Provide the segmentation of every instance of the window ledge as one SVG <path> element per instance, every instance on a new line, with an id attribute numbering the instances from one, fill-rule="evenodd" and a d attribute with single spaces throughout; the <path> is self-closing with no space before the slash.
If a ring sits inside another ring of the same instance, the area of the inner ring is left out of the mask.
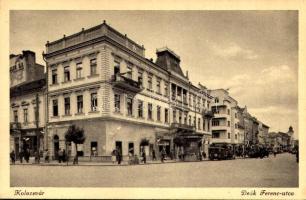
<path id="1" fill-rule="evenodd" d="M 80 116 L 80 115 L 84 115 L 86 114 L 82 112 L 80 113 L 75 113 L 75 115 Z"/>
<path id="2" fill-rule="evenodd" d="M 99 113 L 99 111 L 97 110 L 95 111 L 90 111 L 87 113 L 94 114 L 95 113 Z"/>
<path id="3" fill-rule="evenodd" d="M 161 96 L 163 95 L 159 92 L 154 92 L 157 94 Z"/>
<path id="4" fill-rule="evenodd" d="M 87 78 L 91 78 L 98 77 L 100 75 L 98 74 L 91 74 L 93 75 L 88 75 Z"/>
<path id="5" fill-rule="evenodd" d="M 74 81 L 78 81 L 86 79 L 84 78 L 86 77 L 82 77 L 74 79 Z"/>
<path id="6" fill-rule="evenodd" d="M 117 115 L 124 115 L 119 111 L 114 111 L 113 113 Z"/>
<path id="7" fill-rule="evenodd" d="M 57 116 L 51 116 L 51 119 L 59 119 L 61 117 Z"/>
<path id="8" fill-rule="evenodd" d="M 71 80 L 67 81 L 62 82 L 62 84 L 71 83 Z"/>
<path id="9" fill-rule="evenodd" d="M 147 91 L 154 92 L 152 89 L 147 88 Z"/>
<path id="10" fill-rule="evenodd" d="M 48 85 L 50 86 L 58 86 L 60 84 L 58 83 L 54 83 L 52 84 Z"/>
<path id="11" fill-rule="evenodd" d="M 62 115 L 62 117 L 71 117 L 73 115 L 69 114 L 65 114 L 67 115 Z"/>
<path id="12" fill-rule="evenodd" d="M 149 119 L 146 120 L 154 122 L 154 120 L 152 119 L 147 118 Z"/>
<path id="13" fill-rule="evenodd" d="M 137 119 L 145 120 L 144 119 L 144 117 L 139 117 L 138 115 Z"/>

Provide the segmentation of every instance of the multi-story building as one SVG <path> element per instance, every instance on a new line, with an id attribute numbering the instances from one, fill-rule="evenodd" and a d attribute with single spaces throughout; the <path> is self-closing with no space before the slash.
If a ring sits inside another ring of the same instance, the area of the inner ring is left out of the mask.
<path id="1" fill-rule="evenodd" d="M 266 145 L 267 145 L 267 139 L 269 131 L 269 126 L 268 126 L 262 122 L 259 121 L 258 132 L 258 140 L 259 144 Z"/>
<path id="2" fill-rule="evenodd" d="M 38 145 L 42 151 L 44 143 L 43 136 L 45 124 L 45 90 L 46 82 L 44 72 L 44 66 L 36 64 L 35 53 L 30 51 L 23 51 L 23 53 L 18 55 L 10 55 L 10 149 L 15 151 L 16 155 L 28 149 L 30 150 L 31 155 L 38 150 Z"/>
<path id="3" fill-rule="evenodd" d="M 238 106 L 237 107 L 237 116 L 238 120 L 237 124 L 238 128 L 238 144 L 243 145 L 246 143 L 245 136 L 244 118 L 243 114 L 244 108 L 242 108 Z"/>
<path id="4" fill-rule="evenodd" d="M 184 74 L 180 66 L 180 57 L 170 49 L 166 48 L 158 49 L 156 62 L 145 58 L 145 49 L 124 35 L 107 25 L 104 20 L 102 24 L 77 33 L 46 44 L 46 52 L 44 56 L 47 64 L 48 84 L 48 116 L 47 120 L 48 146 L 52 155 L 56 157 L 58 149 L 65 148 L 65 133 L 70 125 L 74 123 L 84 129 L 86 137 L 85 143 L 78 146 L 77 152 L 73 152 L 75 148 L 71 148 L 72 154 L 77 153 L 84 157 L 92 156 L 94 151 L 98 157 L 108 159 L 114 149 L 118 149 L 125 158 L 129 153 L 139 155 L 142 147 L 149 156 L 153 150 L 158 153 L 164 147 L 169 155 L 177 153 L 180 145 L 175 138 L 184 139 L 184 150 L 186 154 L 192 154 L 199 150 L 199 147 L 203 148 L 211 136 L 211 115 L 209 111 L 212 98 L 208 93 L 206 88 L 201 85 L 197 87 L 192 84 Z"/>
<path id="5" fill-rule="evenodd" d="M 228 91 L 223 89 L 218 89 L 214 90 L 210 90 L 210 95 L 214 96 L 214 101 L 212 105 L 212 111 L 214 114 L 212 121 L 212 143 L 223 143 L 238 144 L 239 142 L 238 135 L 240 135 L 238 125 L 239 120 L 237 113 L 237 101 L 229 95 Z"/>

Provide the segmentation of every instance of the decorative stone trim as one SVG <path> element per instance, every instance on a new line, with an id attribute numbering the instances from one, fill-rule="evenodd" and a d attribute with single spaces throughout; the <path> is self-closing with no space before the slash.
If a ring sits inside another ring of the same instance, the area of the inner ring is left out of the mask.
<path id="1" fill-rule="evenodd" d="M 72 80 L 74 81 L 80 81 L 85 79 L 85 77 L 82 77 L 78 78 Z"/>
<path id="2" fill-rule="evenodd" d="M 88 75 L 87 78 L 90 78 L 99 77 L 99 74 L 91 74 L 93 75 Z"/>

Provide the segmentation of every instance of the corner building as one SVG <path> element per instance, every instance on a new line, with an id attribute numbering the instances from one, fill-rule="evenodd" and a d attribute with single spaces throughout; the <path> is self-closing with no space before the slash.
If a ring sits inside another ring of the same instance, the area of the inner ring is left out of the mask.
<path id="1" fill-rule="evenodd" d="M 85 159 L 110 160 L 111 153 L 115 148 L 119 148 L 125 160 L 129 154 L 139 155 L 142 147 L 150 158 L 154 149 L 158 158 L 161 149 L 165 148 L 168 156 L 176 157 L 180 149 L 193 158 L 199 150 L 205 149 L 211 136 L 210 128 L 211 124 L 211 114 L 209 110 L 211 98 L 204 86 L 194 86 L 183 73 L 180 67 L 180 57 L 168 48 L 157 49 L 157 62 L 145 58 L 145 49 L 108 25 L 105 23 L 80 32 L 46 44 L 46 52 L 44 56 L 47 62 L 48 84 L 48 121 L 47 125 L 48 139 L 48 144 L 52 157 L 57 158 L 57 150 L 65 148 L 65 133 L 71 123 L 84 128 L 86 139 L 84 145 L 79 145 L 76 153 L 74 146 L 70 147 L 72 156 L 77 153 Z M 175 138 L 182 138 L 187 143 L 182 150 L 179 144 L 175 143 Z"/>

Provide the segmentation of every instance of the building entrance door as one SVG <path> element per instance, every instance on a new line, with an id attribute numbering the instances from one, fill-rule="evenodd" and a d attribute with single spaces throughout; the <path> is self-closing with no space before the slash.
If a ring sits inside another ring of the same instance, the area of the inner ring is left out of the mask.
<path id="1" fill-rule="evenodd" d="M 120 141 L 116 141 L 116 145 L 115 143 L 116 147 L 116 151 L 117 149 L 120 153 L 121 156 L 122 154 L 122 142 Z"/>
<path id="2" fill-rule="evenodd" d="M 58 160 L 58 156 L 59 146 L 59 139 L 58 135 L 55 135 L 53 139 L 54 151 L 54 159 L 57 160 Z"/>

